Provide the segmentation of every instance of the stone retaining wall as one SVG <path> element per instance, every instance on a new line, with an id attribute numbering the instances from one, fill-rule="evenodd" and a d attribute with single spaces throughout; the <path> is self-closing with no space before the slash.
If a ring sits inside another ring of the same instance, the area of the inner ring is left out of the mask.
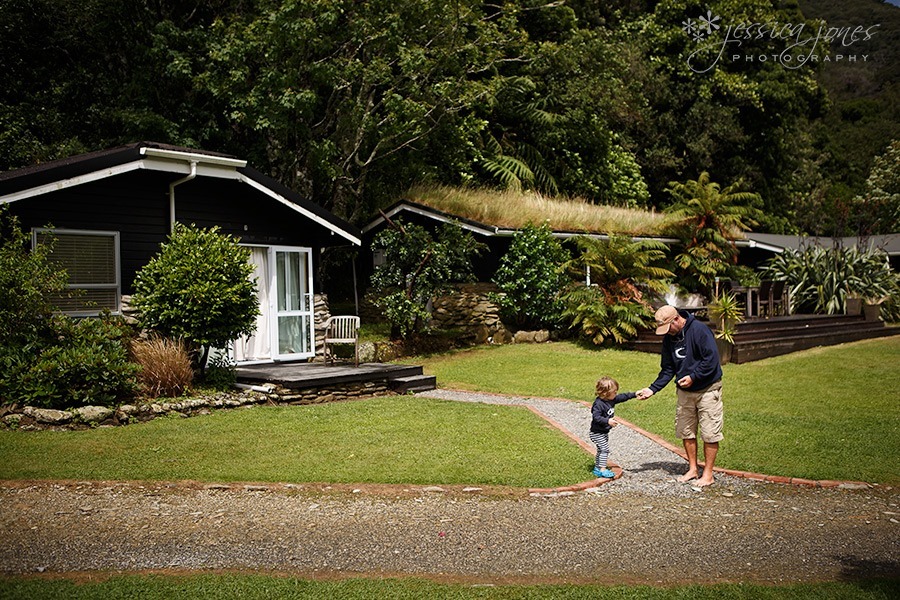
<path id="1" fill-rule="evenodd" d="M 250 391 L 223 392 L 204 397 L 173 400 L 169 399 L 137 405 L 128 404 L 113 408 L 98 406 L 88 406 L 65 410 L 46 409 L 28 406 L 13 410 L 8 407 L 1 407 L 0 429 L 21 430 L 77 430 L 101 427 L 114 427 L 147 421 L 160 417 L 178 416 L 185 418 L 199 415 L 210 414 L 213 410 L 239 408 L 263 404 L 270 405 L 304 405 L 389 395 L 394 393 L 385 382 L 367 382 L 363 383 L 340 384 L 325 388 L 295 390 L 274 386 L 259 386 L 268 388 L 268 392 Z"/>
<path id="2" fill-rule="evenodd" d="M 454 286 L 454 291 L 436 298 L 432 301 L 432 325 L 442 329 L 463 329 L 471 332 L 475 335 L 476 343 L 484 343 L 500 334 L 501 338 L 506 338 L 507 329 L 501 320 L 498 306 L 490 299 L 489 294 L 498 292 L 497 286 L 489 283 L 475 283 L 471 284 L 458 284 Z"/>
<path id="3" fill-rule="evenodd" d="M 431 327 L 444 330 L 463 330 L 465 335 L 477 344 L 543 343 L 550 340 L 552 333 L 545 330 L 537 331 L 512 331 L 502 322 L 498 306 L 490 298 L 491 293 L 500 293 L 498 287 L 491 283 L 453 284 L 453 291 L 433 299 L 431 303 Z M 371 321 L 383 320 L 373 303 L 371 294 L 367 294 L 360 311 L 364 320 Z"/>

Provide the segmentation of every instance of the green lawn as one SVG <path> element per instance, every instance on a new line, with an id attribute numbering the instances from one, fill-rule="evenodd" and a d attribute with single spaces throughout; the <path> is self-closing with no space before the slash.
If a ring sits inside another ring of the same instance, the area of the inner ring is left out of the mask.
<path id="1" fill-rule="evenodd" d="M 549 487 L 583 480 L 591 457 L 524 408 L 465 404 L 401 397 L 301 407 L 255 407 L 188 419 L 168 418 L 128 427 L 75 432 L 0 432 L 0 479 L 40 478 L 307 482 L 312 481 L 429 484 L 471 484 Z M 753 363 L 725 366 L 726 437 L 719 455 L 719 466 L 772 474 L 817 479 L 847 479 L 893 484 L 900 483 L 897 458 L 900 448 L 900 336 L 806 351 Z M 512 394 L 590 400 L 596 378 L 607 373 L 619 380 L 622 390 L 636 390 L 650 383 L 658 372 L 657 355 L 590 348 L 567 342 L 549 344 L 490 347 L 418 359 L 442 386 Z M 676 443 L 672 431 L 674 391 L 671 385 L 648 401 L 631 401 L 619 407 L 619 415 Z"/>
<path id="2" fill-rule="evenodd" d="M 725 436 L 717 462 L 719 466 L 764 473 L 815 479 L 857 480 L 894 484 L 900 483 L 900 362 L 900 336 L 820 348 L 756 362 L 724 367 Z M 658 372 L 659 358 L 653 354 L 590 348 L 567 342 L 546 344 L 488 347 L 445 355 L 418 359 L 443 387 L 513 394 L 592 400 L 595 381 L 603 374 L 617 378 L 623 391 L 640 389 L 652 382 Z M 618 415 L 677 444 L 673 431 L 675 386 L 671 385 L 648 401 L 630 401 L 616 410 Z"/>
<path id="3" fill-rule="evenodd" d="M 572 600 L 604 598 L 610 600 L 764 600 L 788 599 L 851 600 L 885 600 L 896 597 L 900 587 L 896 582 L 884 581 L 799 584 L 773 587 L 747 584 L 697 585 L 660 588 L 645 586 L 553 585 L 489 585 L 443 584 L 417 579 L 351 579 L 332 581 L 314 581 L 283 577 L 229 574 L 225 575 L 169 576 L 116 576 L 106 580 L 77 584 L 66 579 L 56 580 L 16 578 L 0 579 L 0 597 L 9 599 L 60 598 L 79 600 L 118 598 L 139 598 L 143 600 L 208 599 L 267 599 L 271 598 L 310 599 L 331 598 L 368 600 L 373 598 L 396 600 L 416 599 L 497 600 L 527 599 L 532 600 Z"/>
<path id="4" fill-rule="evenodd" d="M 552 487 L 586 480 L 592 457 L 526 409 L 394 396 L 361 401 L 305 406 L 258 407 L 226 411 L 192 418 L 165 418 L 125 427 L 69 432 L 0 431 L 0 479 L 168 480 L 436 484 L 467 484 Z"/>

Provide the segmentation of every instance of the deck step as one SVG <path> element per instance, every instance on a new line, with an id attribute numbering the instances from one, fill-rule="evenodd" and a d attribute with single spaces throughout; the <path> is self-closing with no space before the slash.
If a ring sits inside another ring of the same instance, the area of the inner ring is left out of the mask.
<path id="1" fill-rule="evenodd" d="M 393 390 L 399 393 L 411 393 L 432 390 L 436 388 L 436 376 L 420 374 L 422 375 L 416 375 L 403 377 L 393 378 L 389 380 L 389 384 Z"/>

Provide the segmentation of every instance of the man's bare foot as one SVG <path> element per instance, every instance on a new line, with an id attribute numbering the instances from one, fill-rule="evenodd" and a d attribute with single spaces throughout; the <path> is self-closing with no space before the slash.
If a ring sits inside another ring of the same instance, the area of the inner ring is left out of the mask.
<path id="1" fill-rule="evenodd" d="M 698 477 L 697 471 L 689 471 L 676 479 L 680 483 L 686 483 Z"/>
<path id="2" fill-rule="evenodd" d="M 704 487 L 712 485 L 715 483 L 713 476 L 708 478 L 705 476 L 696 481 L 694 484 L 697 487 Z"/>

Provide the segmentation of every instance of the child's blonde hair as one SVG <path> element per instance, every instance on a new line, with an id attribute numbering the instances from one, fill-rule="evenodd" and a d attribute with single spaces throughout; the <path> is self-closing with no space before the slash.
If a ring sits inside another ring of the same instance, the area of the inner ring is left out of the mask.
<path id="1" fill-rule="evenodd" d="M 598 396 L 602 396 L 612 392 L 616 392 L 618 390 L 619 386 L 618 382 L 612 378 L 607 376 L 603 376 L 597 381 L 596 388 L 596 393 Z"/>

